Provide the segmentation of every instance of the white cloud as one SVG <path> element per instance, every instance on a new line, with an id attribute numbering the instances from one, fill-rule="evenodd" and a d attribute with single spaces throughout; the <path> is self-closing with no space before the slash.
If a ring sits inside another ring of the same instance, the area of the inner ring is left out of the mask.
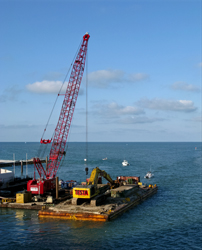
<path id="1" fill-rule="evenodd" d="M 100 71 L 96 71 L 89 74 L 88 77 L 89 86 L 92 86 L 101 88 L 105 88 L 109 86 L 114 84 L 127 83 L 132 83 L 144 80 L 148 78 L 148 75 L 143 73 L 131 74 L 126 75 L 122 70 L 98 70 Z M 26 85 L 27 90 L 34 93 L 58 93 L 62 85 L 62 81 L 54 81 L 44 80 L 40 82 L 38 81 L 34 83 Z M 67 86 L 67 82 L 65 82 L 62 88 L 62 89 L 61 93 L 65 93 Z M 79 94 L 81 94 L 84 92 L 80 91 L 83 92 Z"/>
<path id="2" fill-rule="evenodd" d="M 95 87 L 104 88 L 114 84 L 127 83 L 135 83 L 135 82 L 144 80 L 148 78 L 148 75 L 143 73 L 129 74 L 125 74 L 125 72 L 121 70 L 113 70 L 109 69 L 111 70 L 100 70 L 93 72 L 88 75 L 88 80 L 90 85 Z"/>
<path id="3" fill-rule="evenodd" d="M 108 110 L 110 110 L 110 111 L 115 113 L 119 115 L 132 114 L 136 115 L 144 113 L 144 111 L 142 109 L 131 106 L 127 106 L 125 107 L 121 105 L 116 104 L 118 103 L 112 102 L 114 103 L 110 103 L 108 106 Z"/>
<path id="4" fill-rule="evenodd" d="M 34 82 L 36 83 L 26 85 L 26 87 L 30 92 L 42 94 L 40 93 L 51 93 L 58 94 L 60 89 L 61 89 L 60 93 L 64 94 L 66 92 L 67 86 L 67 82 L 64 83 L 64 85 L 61 81 L 49 81 L 45 80 L 41 82 Z M 84 93 L 84 89 L 82 88 L 80 88 L 79 93 L 79 95 L 83 95 Z M 61 85 L 63 84 L 63 86 Z M 62 90 L 61 88 L 62 86 Z"/>
<path id="5" fill-rule="evenodd" d="M 143 109 L 131 106 L 125 106 L 125 107 L 114 102 L 113 102 L 109 104 L 102 104 L 104 105 L 98 104 L 93 107 L 97 110 L 94 113 L 94 114 L 98 114 L 102 116 L 107 117 L 116 118 L 123 115 L 137 115 L 144 114 L 144 110 Z"/>
<path id="6" fill-rule="evenodd" d="M 149 78 L 148 74 L 142 73 L 135 73 L 133 74 L 129 74 L 128 77 L 128 82 L 135 82 L 145 80 Z"/>
<path id="7" fill-rule="evenodd" d="M 89 84 L 90 84 L 97 87 L 103 87 L 103 88 L 111 84 L 112 83 L 116 82 L 120 82 L 124 75 L 124 72 L 120 70 L 98 70 L 100 71 L 96 71 L 89 74 L 88 77 Z"/>
<path id="8" fill-rule="evenodd" d="M 45 80 L 41 82 L 34 82 L 36 83 L 26 85 L 26 87 L 30 92 L 39 93 L 58 93 L 62 85 L 62 82 L 60 81 L 49 81 Z M 66 88 L 65 88 L 67 85 L 67 83 L 63 84 L 66 85 L 66 86 L 63 86 L 62 92 L 65 91 Z"/>
<path id="9" fill-rule="evenodd" d="M 202 67 L 202 62 L 198 64 L 200 66 L 198 67 Z"/>
<path id="10" fill-rule="evenodd" d="M 157 110 L 164 110 L 177 111 L 188 112 L 192 112 L 196 110 L 197 108 L 195 107 L 193 102 L 189 100 L 173 100 L 157 99 L 157 98 L 149 100 L 150 99 L 145 98 L 138 101 L 138 105 L 145 108 Z"/>
<path id="11" fill-rule="evenodd" d="M 194 92 L 200 91 L 200 88 L 197 86 L 192 84 L 188 84 L 184 82 L 176 82 L 172 84 L 171 87 L 172 89 L 177 90 L 192 91 L 196 91 Z"/>

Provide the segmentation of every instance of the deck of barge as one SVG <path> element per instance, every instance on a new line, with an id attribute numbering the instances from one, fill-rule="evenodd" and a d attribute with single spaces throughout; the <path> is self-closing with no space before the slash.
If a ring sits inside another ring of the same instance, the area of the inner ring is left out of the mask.
<path id="1" fill-rule="evenodd" d="M 137 205 L 144 200 L 148 198 L 157 192 L 158 187 L 157 186 L 150 188 L 148 187 L 144 188 L 140 188 L 132 193 L 126 197 L 107 197 L 106 201 L 102 205 L 96 206 L 92 206 L 88 203 L 84 203 L 81 205 L 71 205 L 71 199 L 63 202 L 53 207 L 45 208 L 39 211 L 38 216 L 41 218 L 58 218 L 63 219 L 80 220 L 103 221 L 109 221 L 117 217 L 128 210 Z M 124 187 L 126 191 L 127 186 Z"/>

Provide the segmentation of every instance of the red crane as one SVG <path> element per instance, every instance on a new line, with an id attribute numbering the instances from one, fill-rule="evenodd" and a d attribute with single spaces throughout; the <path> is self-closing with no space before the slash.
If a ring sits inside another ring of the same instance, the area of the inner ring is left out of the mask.
<path id="1" fill-rule="evenodd" d="M 54 136 L 49 156 L 48 164 L 46 170 L 44 168 L 39 158 L 34 158 L 33 161 L 36 168 L 40 177 L 39 181 L 35 179 L 28 181 L 27 186 L 27 190 L 32 192 L 34 194 L 43 194 L 55 188 L 55 177 L 61 161 L 64 155 L 66 154 L 65 149 L 67 139 L 73 115 L 79 91 L 80 85 L 82 80 L 85 64 L 87 51 L 88 41 L 90 36 L 87 32 L 83 37 L 83 41 L 80 48 L 75 61 L 74 62 L 65 95 L 57 125 L 55 129 Z M 46 144 L 51 142 L 51 140 L 43 140 L 41 139 L 40 143 Z"/>

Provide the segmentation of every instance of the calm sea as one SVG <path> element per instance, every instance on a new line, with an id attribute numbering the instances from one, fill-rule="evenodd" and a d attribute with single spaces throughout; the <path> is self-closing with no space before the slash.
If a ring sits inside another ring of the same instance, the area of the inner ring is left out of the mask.
<path id="1" fill-rule="evenodd" d="M 108 173 L 114 178 L 119 175 L 131 175 L 140 176 L 142 183 L 148 183 L 157 184 L 159 188 L 158 193 L 113 221 L 103 223 L 97 222 L 74 221 L 54 219 L 39 219 L 36 211 L 10 209 L 0 208 L 0 249 L 121 249 L 202 249 L 202 143 L 191 143 L 89 143 L 87 148 L 85 143 L 69 143 L 66 157 L 62 165 L 59 169 L 57 175 L 64 180 L 69 180 L 86 181 L 85 167 L 88 166 L 90 175 L 90 171 L 97 166 Z M 0 159 L 13 159 L 20 160 L 37 156 L 37 152 L 39 148 L 39 143 L 0 143 Z M 24 174 L 28 174 L 33 176 L 33 167 L 24 165 Z M 151 169 L 155 177 L 149 180 L 144 179 L 144 175 Z M 129 161 L 130 166 L 123 167 L 121 163 L 125 159 Z M 21 175 L 20 168 L 16 166 L 15 171 L 16 175 Z M 84 165 L 84 158 L 88 159 L 88 164 Z M 106 157 L 109 159 L 105 161 L 101 160 Z M 44 155 L 48 154 L 49 147 Z"/>

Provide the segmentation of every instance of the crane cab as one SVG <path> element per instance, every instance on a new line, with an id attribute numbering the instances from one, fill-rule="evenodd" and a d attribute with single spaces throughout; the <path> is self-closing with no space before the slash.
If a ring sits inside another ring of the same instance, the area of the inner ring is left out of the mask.
<path id="1" fill-rule="evenodd" d="M 35 179 L 28 181 L 27 186 L 27 191 L 31 191 L 33 195 L 34 194 L 43 195 L 43 194 L 52 190 L 55 190 L 56 186 L 56 182 L 55 178 L 50 179 L 38 180 Z"/>

